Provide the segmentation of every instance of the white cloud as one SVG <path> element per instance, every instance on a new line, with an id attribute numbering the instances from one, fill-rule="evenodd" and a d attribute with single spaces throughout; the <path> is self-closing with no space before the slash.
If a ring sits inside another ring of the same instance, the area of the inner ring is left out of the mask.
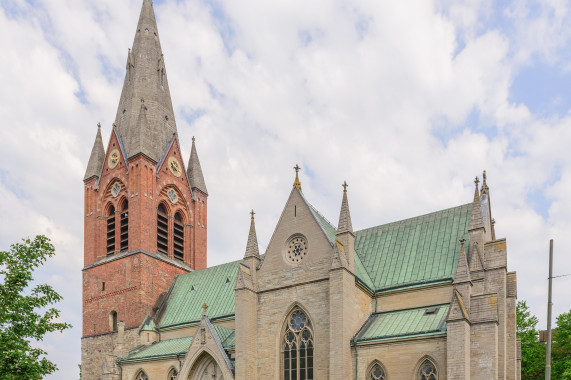
<path id="1" fill-rule="evenodd" d="M 571 163 L 567 152 L 571 119 L 533 114 L 529 105 L 512 103 L 512 84 L 518 72 L 535 57 L 550 63 L 563 63 L 570 33 L 566 18 L 568 2 L 510 4 L 498 14 L 491 1 L 381 2 L 358 0 L 343 3 L 321 0 L 309 2 L 226 1 L 214 5 L 199 0 L 182 2 L 166 1 L 155 4 L 183 152 L 189 154 L 191 136 L 195 137 L 209 192 L 209 264 L 238 259 L 244 254 L 251 207 L 255 209 L 260 246 L 266 246 L 293 182 L 293 165 L 302 164 L 301 180 L 307 198 L 335 224 L 337 220 L 343 180 L 347 180 L 354 227 L 363 228 L 472 201 L 473 177 L 487 168 L 498 235 L 508 238 L 510 270 L 518 270 L 520 299 L 528 299 L 533 311 L 545 321 L 544 309 L 547 243 L 552 235 L 558 247 L 566 247 L 571 208 L 566 194 L 571 186 Z M 118 102 L 128 47 L 132 42 L 141 2 L 46 0 L 33 7 L 22 1 L 11 5 L 23 11 L 9 17 L 0 11 L 0 38 L 5 58 L 1 60 L 0 117 L 5 126 L 0 130 L 0 178 L 1 240 L 4 246 L 25 236 L 43 232 L 53 237 L 59 254 L 40 274 L 40 280 L 51 281 L 64 295 L 63 312 L 76 327 L 64 336 L 50 336 L 45 343 L 63 371 L 51 378 L 73 378 L 77 370 L 81 318 L 82 214 L 82 176 L 91 148 L 97 122 L 101 120 L 108 138 Z M 556 286 L 556 312 L 571 309 L 569 280 L 563 279 Z M 571 263 L 560 250 L 558 270 L 571 274 Z M 64 360 L 62 346 L 71 347 Z M 479 114 L 478 126 L 469 116 Z"/>

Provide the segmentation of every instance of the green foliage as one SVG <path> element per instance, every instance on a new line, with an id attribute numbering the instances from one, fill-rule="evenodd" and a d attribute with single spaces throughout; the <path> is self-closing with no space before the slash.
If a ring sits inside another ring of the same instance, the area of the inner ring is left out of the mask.
<path id="1" fill-rule="evenodd" d="M 564 313 L 558 316 L 556 323 L 557 324 L 556 333 L 553 337 L 552 350 L 552 379 L 562 379 L 571 380 L 571 310 L 567 313 Z"/>
<path id="2" fill-rule="evenodd" d="M 25 379 L 36 380 L 56 371 L 57 367 L 45 357 L 46 352 L 38 348 L 33 348 L 30 340 L 41 341 L 46 333 L 57 331 L 61 332 L 71 327 L 68 323 L 56 322 L 60 315 L 59 310 L 47 307 L 63 299 L 51 286 L 44 284 L 35 286 L 32 290 L 28 288 L 33 279 L 33 270 L 43 264 L 47 258 L 52 257 L 55 253 L 54 247 L 46 236 L 37 236 L 34 240 L 26 239 L 21 243 L 10 245 L 10 251 L 0 251 L 0 379 L 7 380 Z"/>
<path id="3" fill-rule="evenodd" d="M 521 369 L 521 380 L 543 379 L 545 372 L 545 345 L 539 342 L 539 333 L 536 327 L 538 323 L 538 318 L 532 315 L 525 301 L 518 301 L 516 312 L 517 336 L 521 341 L 521 354 L 522 358 Z"/>

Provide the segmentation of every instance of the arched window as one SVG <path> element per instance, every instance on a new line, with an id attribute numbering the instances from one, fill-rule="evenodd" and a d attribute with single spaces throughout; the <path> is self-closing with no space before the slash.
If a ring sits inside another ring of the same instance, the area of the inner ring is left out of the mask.
<path id="1" fill-rule="evenodd" d="M 287 321 L 282 343 L 284 380 L 313 380 L 313 358 L 314 346 L 312 326 L 311 322 L 303 311 L 299 309 L 295 309 L 290 315 Z"/>
<path id="2" fill-rule="evenodd" d="M 115 208 L 111 205 L 109 208 L 107 219 L 107 255 L 111 255 L 114 254 L 115 248 Z"/>
<path id="3" fill-rule="evenodd" d="M 128 200 L 126 199 L 123 201 L 120 222 L 120 251 L 124 251 L 128 250 Z"/>
<path id="4" fill-rule="evenodd" d="M 438 375 L 437 370 L 435 365 L 430 359 L 426 358 L 422 363 L 419 368 L 418 376 L 417 379 L 422 380 L 436 380 L 438 379 Z"/>
<path id="5" fill-rule="evenodd" d="M 148 380 L 148 377 L 144 371 L 141 371 L 136 378 L 136 380 Z"/>
<path id="6" fill-rule="evenodd" d="M 112 310 L 109 316 L 110 327 L 111 331 L 117 331 L 117 312 Z"/>
<path id="7" fill-rule="evenodd" d="M 184 258 L 184 229 L 183 220 L 180 212 L 176 212 L 174 219 L 174 258 L 182 261 Z"/>
<path id="8" fill-rule="evenodd" d="M 387 380 L 387 377 L 386 372 L 384 368 L 381 364 L 377 362 L 371 368 L 367 377 L 367 380 Z"/>
<path id="9" fill-rule="evenodd" d="M 178 373 L 176 369 L 172 369 L 169 373 L 167 380 L 177 380 Z"/>
<path id="10" fill-rule="evenodd" d="M 158 252 L 163 254 L 168 255 L 168 219 L 166 210 L 164 204 L 159 204 L 157 212 L 157 248 Z"/>

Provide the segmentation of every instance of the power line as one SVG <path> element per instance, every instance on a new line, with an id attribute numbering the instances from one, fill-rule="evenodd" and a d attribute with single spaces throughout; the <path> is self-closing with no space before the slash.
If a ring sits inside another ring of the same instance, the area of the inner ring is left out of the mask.
<path id="1" fill-rule="evenodd" d="M 554 276 L 550 277 L 553 278 L 566 277 L 571 276 L 571 274 L 563 274 L 565 275 Z"/>

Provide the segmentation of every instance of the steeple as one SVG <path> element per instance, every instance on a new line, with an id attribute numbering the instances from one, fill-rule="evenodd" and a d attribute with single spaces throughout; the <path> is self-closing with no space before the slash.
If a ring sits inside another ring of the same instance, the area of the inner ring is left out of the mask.
<path id="1" fill-rule="evenodd" d="M 115 121 L 116 126 L 129 158 L 142 154 L 156 162 L 158 162 L 166 147 L 168 141 L 177 131 L 164 62 L 164 58 L 160 43 L 152 0 L 144 0 L 132 48 L 128 53 L 125 79 Z M 144 103 L 146 123 L 140 124 L 142 105 Z"/>
<path id="2" fill-rule="evenodd" d="M 252 256 L 259 258 L 259 250 L 256 233 L 255 226 L 254 216 L 255 214 L 253 210 L 251 212 L 251 223 L 249 233 L 246 250 L 245 254 L 245 258 Z"/>
<path id="3" fill-rule="evenodd" d="M 192 145 L 191 152 L 189 160 L 187 167 L 187 176 L 189 180 L 190 185 L 192 189 L 198 189 L 206 195 L 208 194 L 203 175 L 195 144 L 195 139 L 193 136 L 192 141 Z"/>
<path id="4" fill-rule="evenodd" d="M 93 177 L 98 177 L 101 175 L 101 171 L 104 164 L 105 158 L 105 151 L 102 139 L 101 132 L 101 126 L 102 125 L 98 124 L 98 128 L 94 144 L 91 153 L 84 178 L 84 181 L 86 181 Z"/>
<path id="5" fill-rule="evenodd" d="M 347 195 L 347 189 L 348 185 L 347 185 L 346 180 L 343 185 L 344 190 L 343 191 L 343 195 L 338 226 L 337 233 L 348 232 L 346 231 L 353 232 L 352 224 L 351 219 L 348 202 Z"/>
<path id="6" fill-rule="evenodd" d="M 484 228 L 483 218 L 480 199 L 480 195 L 478 186 L 480 178 L 476 177 L 474 183 L 475 181 L 475 192 L 473 201 L 472 212 L 470 221 L 469 230 L 479 229 L 480 228 Z"/>

